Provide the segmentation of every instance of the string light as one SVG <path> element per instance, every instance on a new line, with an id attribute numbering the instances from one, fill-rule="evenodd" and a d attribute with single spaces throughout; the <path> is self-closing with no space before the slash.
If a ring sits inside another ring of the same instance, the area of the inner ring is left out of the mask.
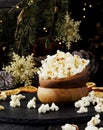
<path id="1" fill-rule="evenodd" d="M 92 5 L 90 3 L 89 7 L 92 8 Z"/>
<path id="2" fill-rule="evenodd" d="M 84 3 L 85 7 L 87 4 L 88 3 Z"/>
<path id="3" fill-rule="evenodd" d="M 16 6 L 17 10 L 19 7 L 17 4 Z"/>
<path id="4" fill-rule="evenodd" d="M 1 21 L 0 19 L 0 23 L 3 23 L 2 19 Z"/>
<path id="5" fill-rule="evenodd" d="M 85 14 L 83 17 L 84 18 L 86 18 Z"/>
<path id="6" fill-rule="evenodd" d="M 47 31 L 46 27 L 43 27 L 43 29 L 46 33 Z"/>
<path id="7" fill-rule="evenodd" d="M 86 8 L 83 8 L 83 11 L 86 11 Z"/>

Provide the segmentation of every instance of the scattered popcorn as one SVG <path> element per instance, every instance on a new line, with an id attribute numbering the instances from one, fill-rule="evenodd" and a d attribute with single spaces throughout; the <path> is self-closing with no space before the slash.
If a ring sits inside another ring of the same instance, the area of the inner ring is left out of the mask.
<path id="1" fill-rule="evenodd" d="M 59 109 L 60 108 L 56 105 L 54 104 L 56 103 L 52 103 L 51 108 L 50 106 L 50 110 L 54 111 L 58 111 Z"/>
<path id="2" fill-rule="evenodd" d="M 90 105 L 92 103 L 94 106 L 95 111 L 98 112 L 103 112 L 103 98 L 96 97 L 94 94 L 94 91 L 91 91 L 88 95 L 88 96 L 80 98 L 82 99 L 77 101 L 74 103 L 74 105 L 77 109 L 78 108 L 80 109 L 76 112 L 81 113 L 88 112 L 88 109 L 86 107 Z"/>
<path id="3" fill-rule="evenodd" d="M 43 104 L 38 108 L 38 112 L 41 113 L 45 113 L 50 110 L 49 105 L 50 104 Z"/>
<path id="4" fill-rule="evenodd" d="M 88 112 L 88 109 L 82 105 L 78 111 L 76 112 L 79 113 L 84 113 Z"/>
<path id="5" fill-rule="evenodd" d="M 20 101 L 21 99 L 25 99 L 25 96 L 21 94 L 17 94 L 19 95 L 11 95 L 11 99 L 10 104 L 11 107 L 16 107 L 16 106 L 20 107 L 21 105 Z"/>
<path id="6" fill-rule="evenodd" d="M 4 100 L 8 97 L 7 96 L 5 92 L 1 92 L 0 95 L 0 100 Z"/>
<path id="7" fill-rule="evenodd" d="M 32 99 L 27 103 L 27 107 L 30 108 L 36 108 L 36 97 L 32 97 L 34 98 Z"/>
<path id="8" fill-rule="evenodd" d="M 0 110 L 4 110 L 4 106 L 0 105 Z"/>
<path id="9" fill-rule="evenodd" d="M 74 105 L 77 109 L 78 108 L 82 106 L 83 102 L 82 100 L 79 100 L 75 102 Z"/>
<path id="10" fill-rule="evenodd" d="M 95 126 L 89 125 L 91 126 L 88 126 L 84 129 L 87 130 L 100 130 Z"/>
<path id="11" fill-rule="evenodd" d="M 38 108 L 38 112 L 41 113 L 46 113 L 46 112 L 51 110 L 52 111 L 58 111 L 59 109 L 59 107 L 54 104 L 56 103 L 52 103 L 50 107 L 49 104 L 43 104 Z"/>
<path id="12" fill-rule="evenodd" d="M 90 101 L 88 96 L 86 97 L 82 97 L 81 99 L 82 101 L 84 106 L 89 106 L 90 105 Z"/>
<path id="13" fill-rule="evenodd" d="M 20 107 L 21 105 L 20 101 L 18 100 L 20 99 L 14 99 L 16 100 L 11 100 L 10 103 L 11 108 L 12 107 L 16 107 L 16 106 Z"/>
<path id="14" fill-rule="evenodd" d="M 103 112 L 103 104 L 102 103 L 98 103 L 94 108 L 96 112 Z"/>
<path id="15" fill-rule="evenodd" d="M 100 127 L 99 130 L 103 130 L 103 127 Z"/>
<path id="16" fill-rule="evenodd" d="M 76 127 L 70 124 L 66 124 L 63 126 L 61 126 L 62 130 L 76 130 Z"/>
<path id="17" fill-rule="evenodd" d="M 42 65 L 39 70 L 38 72 L 40 80 L 41 79 L 57 79 L 61 78 L 70 77 L 74 75 L 83 71 L 89 63 L 89 60 L 84 59 L 77 55 L 74 55 L 74 56 L 68 52 L 66 53 L 58 50 L 56 54 L 51 56 L 49 55 L 48 54 L 47 58 L 41 61 Z"/>
<path id="18" fill-rule="evenodd" d="M 93 117 L 91 119 L 88 123 L 87 121 L 87 125 L 85 129 L 86 130 L 103 130 L 103 127 L 98 128 L 98 127 L 95 126 L 97 125 L 101 122 L 100 117 L 100 115 L 98 114 Z"/>
<path id="19" fill-rule="evenodd" d="M 91 118 L 91 119 L 87 124 L 87 126 L 93 125 L 93 126 L 97 125 L 101 122 L 100 117 L 100 115 L 98 114 L 96 115 L 94 115 L 96 116 Z"/>

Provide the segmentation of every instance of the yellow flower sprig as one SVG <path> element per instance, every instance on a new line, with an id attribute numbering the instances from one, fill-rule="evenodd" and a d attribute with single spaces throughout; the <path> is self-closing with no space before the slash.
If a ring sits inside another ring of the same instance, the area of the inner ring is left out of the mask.
<path id="1" fill-rule="evenodd" d="M 22 56 L 20 57 L 17 53 L 16 55 L 13 51 L 13 57 L 11 62 L 9 63 L 11 64 L 2 69 L 4 70 L 11 73 L 15 80 L 15 84 L 24 84 L 25 86 L 27 85 L 31 85 L 32 83 L 32 78 L 34 78 L 34 76 L 37 72 L 37 67 L 35 67 L 35 63 L 34 61 L 33 54 L 26 56 L 27 57 Z"/>

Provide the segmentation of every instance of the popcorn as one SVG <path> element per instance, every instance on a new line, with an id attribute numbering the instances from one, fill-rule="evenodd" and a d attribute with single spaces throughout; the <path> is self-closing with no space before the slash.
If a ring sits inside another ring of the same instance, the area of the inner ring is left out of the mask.
<path id="1" fill-rule="evenodd" d="M 42 65 L 39 70 L 38 72 L 40 80 L 41 79 L 57 79 L 61 78 L 70 77 L 74 75 L 83 71 L 89 63 L 89 60 L 84 59 L 77 55 L 74 55 L 74 56 L 68 52 L 66 53 L 58 50 L 56 54 L 51 56 L 49 54 L 46 59 L 41 61 Z"/>
<path id="2" fill-rule="evenodd" d="M 38 112 L 41 113 L 46 113 L 46 112 L 51 110 L 52 111 L 58 111 L 59 109 L 59 107 L 54 104 L 56 103 L 52 103 L 50 107 L 49 104 L 43 104 L 38 108 Z"/>
<path id="3" fill-rule="evenodd" d="M 41 113 L 45 113 L 50 110 L 49 108 L 49 104 L 43 104 L 38 108 L 38 112 Z"/>
<path id="4" fill-rule="evenodd" d="M 54 111 L 58 111 L 59 109 L 59 107 L 54 104 L 56 103 L 52 103 L 51 108 L 50 106 L 50 110 Z"/>
<path id="5" fill-rule="evenodd" d="M 88 126 L 84 129 L 87 130 L 100 130 L 95 126 L 89 125 L 91 126 Z"/>
<path id="6" fill-rule="evenodd" d="M 76 130 L 76 127 L 70 124 L 66 124 L 63 126 L 61 126 L 62 130 Z"/>
<path id="7" fill-rule="evenodd" d="M 96 115 L 94 115 L 96 116 L 91 118 L 91 119 L 87 124 L 87 126 L 92 125 L 94 126 L 99 124 L 101 122 L 100 117 L 100 115 L 98 114 Z"/>
<path id="8" fill-rule="evenodd" d="M 21 105 L 20 101 L 18 100 L 20 99 L 14 99 L 16 100 L 11 100 L 10 103 L 11 108 L 12 107 L 16 107 L 16 106 L 20 107 Z"/>
<path id="9" fill-rule="evenodd" d="M 77 101 L 74 103 L 74 105 L 77 109 L 78 108 L 80 109 L 76 112 L 79 113 L 83 113 L 88 112 L 88 109 L 86 107 L 90 105 L 92 103 L 94 106 L 95 111 L 98 112 L 103 112 L 103 98 L 96 97 L 94 94 L 94 91 L 91 91 L 88 95 L 88 96 L 80 98 L 82 99 Z"/>
<path id="10" fill-rule="evenodd" d="M 87 125 L 85 129 L 86 130 L 103 130 L 103 127 L 98 128 L 98 127 L 95 126 L 97 125 L 101 122 L 100 117 L 100 115 L 98 114 L 93 117 L 91 119 L 88 123 L 87 121 Z"/>
<path id="11" fill-rule="evenodd" d="M 0 105 L 0 110 L 4 110 L 4 106 Z"/>
<path id="12" fill-rule="evenodd" d="M 88 112 L 88 109 L 82 105 L 77 112 L 78 113 L 84 113 Z"/>
<path id="13" fill-rule="evenodd" d="M 102 103 L 98 103 L 94 108 L 96 112 L 103 112 L 103 104 Z"/>
<path id="14" fill-rule="evenodd" d="M 1 92 L 0 95 L 0 100 L 4 100 L 8 97 L 7 96 L 5 92 Z"/>
<path id="15" fill-rule="evenodd" d="M 19 94 L 17 95 L 11 95 L 11 99 L 10 104 L 11 107 L 16 107 L 16 106 L 20 107 L 21 105 L 20 101 L 21 99 L 25 99 L 25 96 L 21 95 L 23 94 Z"/>
<path id="16" fill-rule="evenodd" d="M 32 97 L 34 98 L 32 99 L 27 103 L 27 107 L 30 108 L 36 108 L 36 97 Z"/>

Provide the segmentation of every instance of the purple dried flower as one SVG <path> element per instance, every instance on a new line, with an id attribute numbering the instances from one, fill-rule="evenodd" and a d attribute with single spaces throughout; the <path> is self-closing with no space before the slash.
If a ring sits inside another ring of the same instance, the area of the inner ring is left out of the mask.
<path id="1" fill-rule="evenodd" d="M 14 88 L 14 79 L 11 73 L 4 71 L 0 71 L 0 90 L 2 90 Z"/>

